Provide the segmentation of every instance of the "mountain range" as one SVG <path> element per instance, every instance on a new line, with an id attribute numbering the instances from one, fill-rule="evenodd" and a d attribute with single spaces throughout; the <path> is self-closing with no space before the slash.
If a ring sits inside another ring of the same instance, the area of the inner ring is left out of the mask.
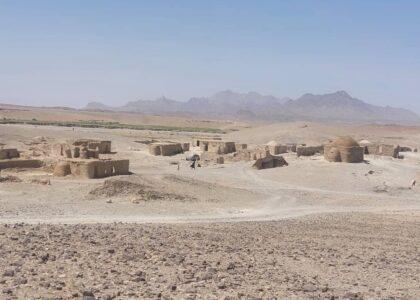
<path id="1" fill-rule="evenodd" d="M 251 120 L 284 121 L 304 120 L 311 121 L 334 121 L 357 122 L 375 122 L 420 123 L 420 117 L 415 113 L 407 109 L 372 105 L 351 96 L 346 91 L 339 91 L 322 95 L 306 94 L 296 99 L 286 98 L 279 98 L 269 95 L 262 95 L 255 92 L 241 93 L 225 90 L 208 97 L 194 97 L 185 102 L 173 100 L 163 97 L 153 100 L 140 100 L 127 103 L 119 107 L 110 107 L 98 102 L 89 102 L 84 110 L 121 111 L 157 114 L 192 114 L 205 117 L 225 117 Z"/>

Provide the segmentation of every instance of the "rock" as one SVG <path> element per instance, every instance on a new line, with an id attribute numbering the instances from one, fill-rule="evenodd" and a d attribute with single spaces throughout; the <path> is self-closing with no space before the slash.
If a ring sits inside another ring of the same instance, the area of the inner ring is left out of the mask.
<path id="1" fill-rule="evenodd" d="M 131 198 L 131 202 L 134 204 L 139 204 L 141 202 L 140 199 L 137 198 L 133 198 L 132 200 Z"/>
<path id="2" fill-rule="evenodd" d="M 227 270 L 231 270 L 235 269 L 235 264 L 232 262 L 230 262 L 227 267 Z"/>
<path id="3" fill-rule="evenodd" d="M 218 283 L 217 286 L 219 289 L 226 289 L 226 285 L 224 281 L 222 281 Z"/>
<path id="4" fill-rule="evenodd" d="M 95 300 L 95 297 L 92 291 L 83 291 L 82 296 L 83 296 L 82 299 L 85 300 Z"/>
<path id="5" fill-rule="evenodd" d="M 145 277 L 145 273 L 142 271 L 137 271 L 133 274 L 136 276 L 141 277 Z"/>
<path id="6" fill-rule="evenodd" d="M 359 292 L 348 292 L 344 294 L 343 299 L 354 300 L 359 300 L 364 299 L 363 295 Z"/>
<path id="7" fill-rule="evenodd" d="M 45 253 L 47 254 L 44 254 L 40 256 L 40 260 L 42 263 L 46 263 L 48 261 L 49 257 L 49 253 Z"/>
<path id="8" fill-rule="evenodd" d="M 311 284 L 305 284 L 303 285 L 301 290 L 305 292 L 313 292 L 317 291 L 317 287 L 315 285 Z"/>
<path id="9" fill-rule="evenodd" d="M 134 274 L 135 277 L 132 280 L 132 281 L 137 282 L 145 282 L 146 280 L 145 278 L 146 274 L 142 271 L 136 271 Z"/>
<path id="10" fill-rule="evenodd" d="M 9 270 L 5 270 L 3 274 L 3 276 L 8 277 L 13 277 L 15 275 L 15 271 L 12 269 L 7 269 Z"/>
<path id="11" fill-rule="evenodd" d="M 134 282 L 145 282 L 146 281 L 144 277 L 136 277 L 131 280 Z"/>
<path id="12" fill-rule="evenodd" d="M 22 277 L 23 278 L 18 278 L 16 281 L 17 284 L 25 284 L 29 281 L 27 279 Z"/>
<path id="13" fill-rule="evenodd" d="M 201 280 L 211 280 L 213 277 L 214 273 L 208 272 L 209 271 L 205 272 L 201 277 Z"/>

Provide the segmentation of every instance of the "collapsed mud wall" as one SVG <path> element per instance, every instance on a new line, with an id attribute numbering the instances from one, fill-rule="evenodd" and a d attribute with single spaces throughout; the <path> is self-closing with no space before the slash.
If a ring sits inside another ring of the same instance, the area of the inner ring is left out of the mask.
<path id="1" fill-rule="evenodd" d="M 264 148 L 258 148 L 256 149 L 250 149 L 238 150 L 237 152 L 226 155 L 224 155 L 226 161 L 238 162 L 239 161 L 249 161 L 256 160 L 260 158 L 263 158 L 269 155 L 270 155 L 270 151 Z"/>
<path id="2" fill-rule="evenodd" d="M 86 139 L 80 139 L 73 141 L 71 144 L 74 146 L 78 146 L 81 148 L 85 147 L 89 150 L 96 151 L 100 154 L 104 154 L 111 153 L 111 141 L 100 140 Z"/>
<path id="3" fill-rule="evenodd" d="M 293 143 L 288 143 L 287 145 L 286 143 L 287 151 L 288 152 L 296 152 L 297 150 L 297 144 Z"/>
<path id="4" fill-rule="evenodd" d="M 170 156 L 175 155 L 181 153 L 183 153 L 183 149 L 181 144 L 179 143 L 153 143 L 149 145 L 149 153 L 156 156 L 159 155 L 166 156 Z"/>
<path id="5" fill-rule="evenodd" d="M 386 144 L 366 144 L 368 145 L 364 145 L 364 153 L 370 155 L 387 156 L 395 158 L 399 158 L 399 153 L 401 150 L 399 146 L 390 145 Z"/>
<path id="6" fill-rule="evenodd" d="M 385 156 L 389 156 L 394 158 L 398 158 L 399 154 L 400 151 L 399 146 L 390 145 L 386 145 L 382 144 L 384 145 L 379 145 L 378 151 L 379 153 L 379 155 Z"/>
<path id="7" fill-rule="evenodd" d="M 166 144 L 161 146 L 161 155 L 164 156 L 170 156 L 178 154 L 183 152 L 182 147 L 180 143 L 176 143 L 172 144 Z"/>
<path id="8" fill-rule="evenodd" d="M 190 143 L 181 143 L 181 145 L 183 152 L 186 152 L 190 150 Z"/>
<path id="9" fill-rule="evenodd" d="M 400 148 L 400 152 L 413 152 L 413 149 L 410 147 L 405 146 L 401 146 Z"/>
<path id="10" fill-rule="evenodd" d="M 216 153 L 209 152 L 205 152 L 201 154 L 200 159 L 201 164 L 205 165 L 212 164 L 224 164 L 225 162 L 225 160 L 230 160 L 228 155 L 220 155 Z"/>
<path id="11" fill-rule="evenodd" d="M 11 159 L 20 157 L 19 151 L 17 149 L 13 148 L 9 148 L 5 149 L 0 149 L 0 159 Z"/>
<path id="12" fill-rule="evenodd" d="M 71 170 L 70 165 L 68 162 L 58 162 L 54 168 L 53 175 L 54 176 L 59 177 L 63 177 L 68 175 L 71 174 Z"/>
<path id="13" fill-rule="evenodd" d="M 324 146 L 299 146 L 296 148 L 296 152 L 298 157 L 303 156 L 312 156 L 316 154 L 323 154 L 324 152 Z"/>
<path id="14" fill-rule="evenodd" d="M 192 144 L 195 147 L 199 147 L 201 146 L 203 142 L 208 143 L 208 142 L 214 140 L 212 141 L 218 140 L 216 141 L 221 141 L 221 138 L 219 137 L 207 138 L 201 137 L 203 138 L 194 138 Z"/>
<path id="15" fill-rule="evenodd" d="M 111 153 L 111 141 L 101 141 L 99 146 L 99 150 L 98 148 L 100 154 L 104 154 Z"/>
<path id="16" fill-rule="evenodd" d="M 4 169 L 17 168 L 39 168 L 43 166 L 43 162 L 41 160 L 29 159 L 9 159 L 5 160 L 0 160 L 0 170 Z"/>
<path id="17" fill-rule="evenodd" d="M 52 145 L 51 150 L 51 154 L 54 156 L 68 158 L 80 158 L 84 159 L 95 158 L 99 158 L 99 152 L 98 148 L 92 149 L 90 149 L 86 146 L 82 145 L 78 145 L 76 146 L 65 143 L 58 143 L 60 144 L 56 144 Z"/>
<path id="18" fill-rule="evenodd" d="M 235 143 L 235 145 L 236 151 L 243 150 L 247 149 L 248 147 L 248 145 L 243 143 Z"/>
<path id="19" fill-rule="evenodd" d="M 161 155 L 161 146 L 157 144 L 150 144 L 149 147 L 149 153 L 155 156 L 157 156 Z"/>
<path id="20" fill-rule="evenodd" d="M 282 145 L 278 144 L 279 145 L 267 145 L 266 147 L 269 151 L 271 155 L 276 155 L 286 153 L 288 152 L 288 149 L 286 145 Z"/>

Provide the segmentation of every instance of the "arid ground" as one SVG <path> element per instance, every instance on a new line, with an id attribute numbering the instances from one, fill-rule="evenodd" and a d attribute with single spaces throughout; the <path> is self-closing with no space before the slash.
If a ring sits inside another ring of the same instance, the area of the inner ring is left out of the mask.
<path id="1" fill-rule="evenodd" d="M 192 171 L 183 154 L 169 157 L 153 156 L 147 152 L 150 141 L 191 141 L 193 137 L 220 137 L 226 140 L 256 145 L 272 141 L 319 144 L 340 135 L 350 135 L 359 140 L 363 139 L 420 148 L 420 127 L 390 125 L 301 123 L 254 124 L 230 121 L 192 120 L 179 117 L 171 117 L 178 126 L 219 128 L 227 133 L 220 134 L 97 128 L 80 128 L 0 124 L 0 142 L 29 154 L 42 157 L 43 147 L 51 143 L 74 138 L 98 138 L 112 141 L 113 157 L 130 159 L 130 171 L 134 174 L 103 179 L 82 180 L 72 177 L 56 178 L 49 169 L 1 170 L 1 176 L 11 175 L 19 178 L 19 182 L 0 182 L 0 299 L 143 299 L 147 298 L 186 299 L 360 299 L 420 299 L 420 187 L 411 187 L 412 180 L 420 173 L 420 154 L 404 153 L 404 159 L 368 156 L 363 164 L 329 163 L 321 156 L 299 157 L 292 153 L 283 155 L 290 166 L 264 170 L 252 169 L 250 161 L 203 166 Z M 106 113 L 35 110 L 37 120 L 53 115 L 55 119 L 113 119 Z M 127 114 L 124 123 L 173 124 L 162 116 L 141 116 L 136 121 L 135 114 Z M 32 119 L 31 112 L 24 112 L 2 109 L 0 117 Z M 38 184 L 35 179 L 50 179 L 51 185 Z"/>

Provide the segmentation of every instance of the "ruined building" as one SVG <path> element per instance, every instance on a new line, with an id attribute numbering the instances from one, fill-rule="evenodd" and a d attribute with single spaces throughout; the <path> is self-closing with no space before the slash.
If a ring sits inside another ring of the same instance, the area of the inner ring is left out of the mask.
<path id="1" fill-rule="evenodd" d="M 52 146 L 52 154 L 56 156 L 64 158 L 64 159 L 58 161 L 54 169 L 54 176 L 63 177 L 63 176 L 72 175 L 81 178 L 91 179 L 92 178 L 100 178 L 117 175 L 122 175 L 129 174 L 129 160 L 123 159 L 111 159 L 107 158 L 103 159 L 99 158 L 100 154 L 104 154 L 111 153 L 111 141 L 105 141 L 89 139 L 79 139 L 71 142 L 56 144 Z"/>
<path id="2" fill-rule="evenodd" d="M 14 148 L 6 148 L 8 149 L 1 148 L 0 151 L 0 170 L 4 169 L 17 168 L 38 168 L 43 166 L 43 162 L 41 160 L 31 159 L 22 159 L 20 158 L 20 154 L 18 150 Z"/>
<path id="3" fill-rule="evenodd" d="M 50 152 L 54 155 L 52 156 L 57 156 L 67 158 L 81 158 L 85 159 L 94 158 L 99 158 L 99 153 L 98 149 L 92 150 L 94 149 L 89 149 L 85 146 L 76 146 L 66 143 L 59 143 L 61 144 L 56 144 L 52 146 L 52 151 Z"/>
<path id="4" fill-rule="evenodd" d="M 181 153 L 183 153 L 183 146 L 179 143 L 153 143 L 149 145 L 149 153 L 156 156 L 160 155 L 163 156 L 170 156 L 175 155 Z"/>
<path id="5" fill-rule="evenodd" d="M 324 146 L 324 155 L 325 159 L 331 162 L 335 162 L 356 163 L 363 162 L 364 158 L 364 148 L 359 145 L 353 138 L 349 137 L 340 137 L 333 141 L 331 141 Z"/>
<path id="6" fill-rule="evenodd" d="M 323 154 L 324 152 L 324 146 L 305 146 L 301 145 L 303 146 L 297 146 L 296 148 L 296 152 L 298 157 L 303 156 L 313 156 L 316 154 Z"/>
<path id="7" fill-rule="evenodd" d="M 204 152 L 208 152 L 218 154 L 227 154 L 232 153 L 236 151 L 236 147 L 234 142 L 228 142 L 216 140 L 209 140 L 207 141 L 201 141 L 199 142 L 201 151 Z"/>
<path id="8" fill-rule="evenodd" d="M 194 138 L 193 141 L 192 145 L 195 147 L 200 147 L 202 143 L 202 142 L 206 142 L 214 140 L 221 141 L 221 138 L 219 137 L 213 137 L 211 138 Z"/>
<path id="9" fill-rule="evenodd" d="M 271 142 L 267 143 L 265 147 L 269 150 L 270 154 L 275 155 L 286 153 L 288 152 L 288 147 L 285 145 L 283 145 L 274 141 L 269 141 Z"/>
<path id="10" fill-rule="evenodd" d="M 270 151 L 268 149 L 264 148 L 258 148 L 254 149 L 250 149 L 240 150 L 234 153 L 230 157 L 232 161 L 248 161 L 255 160 L 266 157 L 266 156 L 270 155 Z"/>
<path id="11" fill-rule="evenodd" d="M 80 139 L 64 143 L 53 144 L 51 151 L 52 155 L 67 158 L 81 158 L 85 159 L 94 158 L 99 158 L 99 154 L 106 154 L 111 153 L 111 141 L 105 141 L 89 139 Z"/>
<path id="12" fill-rule="evenodd" d="M 361 145 L 364 149 L 364 154 L 368 155 L 387 156 L 395 158 L 398 158 L 401 150 L 400 146 L 397 145 L 397 146 L 385 144 L 373 143 L 366 141 L 365 141 L 361 143 Z"/>
<path id="13" fill-rule="evenodd" d="M 248 145 L 244 143 L 235 143 L 235 145 L 236 151 L 243 150 L 247 149 L 248 147 Z"/>
<path id="14" fill-rule="evenodd" d="M 55 166 L 54 173 L 55 176 L 61 176 L 72 175 L 76 177 L 88 179 L 98 178 L 102 178 L 117 175 L 125 175 L 129 174 L 129 160 L 125 159 L 118 160 L 110 159 L 91 159 L 87 160 L 81 159 L 68 159 L 60 162 Z"/>
<path id="15" fill-rule="evenodd" d="M 88 149 L 89 150 L 96 151 L 100 154 L 106 154 L 111 153 L 111 141 L 102 140 L 88 139 L 76 139 L 72 144 L 73 146 L 77 146 L 81 148 L 84 147 Z"/>

